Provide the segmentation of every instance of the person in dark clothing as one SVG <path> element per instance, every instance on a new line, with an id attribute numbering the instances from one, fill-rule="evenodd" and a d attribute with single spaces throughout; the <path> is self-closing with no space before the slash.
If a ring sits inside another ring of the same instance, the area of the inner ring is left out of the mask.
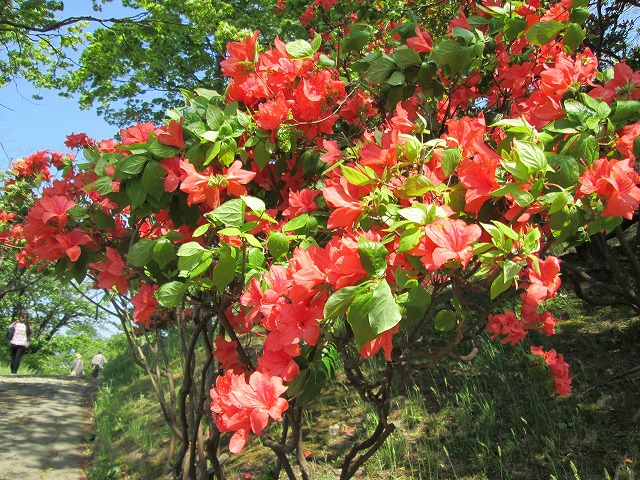
<path id="1" fill-rule="evenodd" d="M 21 319 L 14 322 L 8 328 L 13 330 L 13 334 L 9 340 L 11 355 L 11 374 L 17 374 L 23 356 L 29 346 L 31 334 L 31 328 L 29 324 L 28 318 L 25 313 L 21 318 Z"/>

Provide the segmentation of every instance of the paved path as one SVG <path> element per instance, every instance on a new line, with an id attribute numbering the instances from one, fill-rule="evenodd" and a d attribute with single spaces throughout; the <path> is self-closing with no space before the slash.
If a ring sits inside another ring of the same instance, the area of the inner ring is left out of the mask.
<path id="1" fill-rule="evenodd" d="M 79 480 L 82 475 L 80 465 L 83 460 L 83 437 L 90 432 L 90 418 L 94 389 L 90 383 L 59 377 L 41 377 L 14 375 L 2 375 L 0 379 L 0 480 Z"/>

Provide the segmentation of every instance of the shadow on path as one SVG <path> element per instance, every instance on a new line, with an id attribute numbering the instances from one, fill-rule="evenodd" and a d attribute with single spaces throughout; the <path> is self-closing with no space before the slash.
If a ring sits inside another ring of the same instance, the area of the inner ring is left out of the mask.
<path id="1" fill-rule="evenodd" d="M 0 470 L 0 480 L 79 480 L 82 474 L 80 467 L 83 457 L 83 437 L 89 431 L 91 410 L 95 386 L 88 382 L 60 377 L 40 377 L 14 375 L 0 377 Z"/>

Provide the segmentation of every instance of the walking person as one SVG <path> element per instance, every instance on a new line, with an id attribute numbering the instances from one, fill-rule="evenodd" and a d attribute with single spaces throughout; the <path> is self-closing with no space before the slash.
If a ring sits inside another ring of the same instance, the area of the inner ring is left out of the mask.
<path id="1" fill-rule="evenodd" d="M 95 355 L 92 359 L 92 364 L 94 369 L 93 372 L 93 378 L 97 378 L 100 377 L 102 370 L 103 366 L 107 363 L 107 361 L 105 357 L 102 353 L 102 351 L 99 351 L 97 355 Z"/>
<path id="2" fill-rule="evenodd" d="M 10 338 L 8 338 L 11 352 L 11 360 L 10 365 L 12 374 L 17 374 L 21 361 L 22 357 L 28 348 L 30 341 L 32 331 L 26 314 L 23 314 L 20 319 L 14 322 L 9 326 Z"/>
<path id="3" fill-rule="evenodd" d="M 77 353 L 75 358 L 72 363 L 71 367 L 72 367 L 70 375 L 77 378 L 82 378 L 84 373 L 84 364 L 80 354 L 78 353 Z"/>

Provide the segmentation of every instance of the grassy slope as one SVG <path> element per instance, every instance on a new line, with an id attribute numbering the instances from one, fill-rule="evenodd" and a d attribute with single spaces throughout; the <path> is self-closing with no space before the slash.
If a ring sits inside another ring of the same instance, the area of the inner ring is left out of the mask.
<path id="1" fill-rule="evenodd" d="M 360 474 L 358 478 L 411 479 L 586 479 L 607 478 L 631 479 L 640 475 L 640 419 L 633 419 L 640 406 L 640 374 L 615 378 L 640 364 L 640 322 L 627 311 L 585 307 L 568 296 L 560 295 L 552 309 L 563 322 L 558 334 L 551 338 L 534 336 L 522 345 L 514 348 L 491 341 L 473 363 L 467 365 L 453 362 L 411 378 L 411 385 L 399 391 L 392 415 L 398 429 Z M 97 409 L 99 446 L 94 459 L 96 479 L 119 478 L 124 470 L 137 479 L 158 479 L 165 466 L 161 452 L 167 433 L 158 414 L 148 383 L 124 362 L 119 375 L 103 386 Z M 364 405 L 357 402 L 338 378 L 307 415 L 306 443 L 314 479 L 333 479 L 332 461 L 376 421 Z M 568 398 L 549 397 L 528 377 L 524 355 L 530 344 L 543 344 L 564 354 L 566 361 L 571 364 L 574 393 Z M 230 464 L 230 478 L 270 478 L 272 455 L 254 438 L 241 457 L 235 457 Z"/>

